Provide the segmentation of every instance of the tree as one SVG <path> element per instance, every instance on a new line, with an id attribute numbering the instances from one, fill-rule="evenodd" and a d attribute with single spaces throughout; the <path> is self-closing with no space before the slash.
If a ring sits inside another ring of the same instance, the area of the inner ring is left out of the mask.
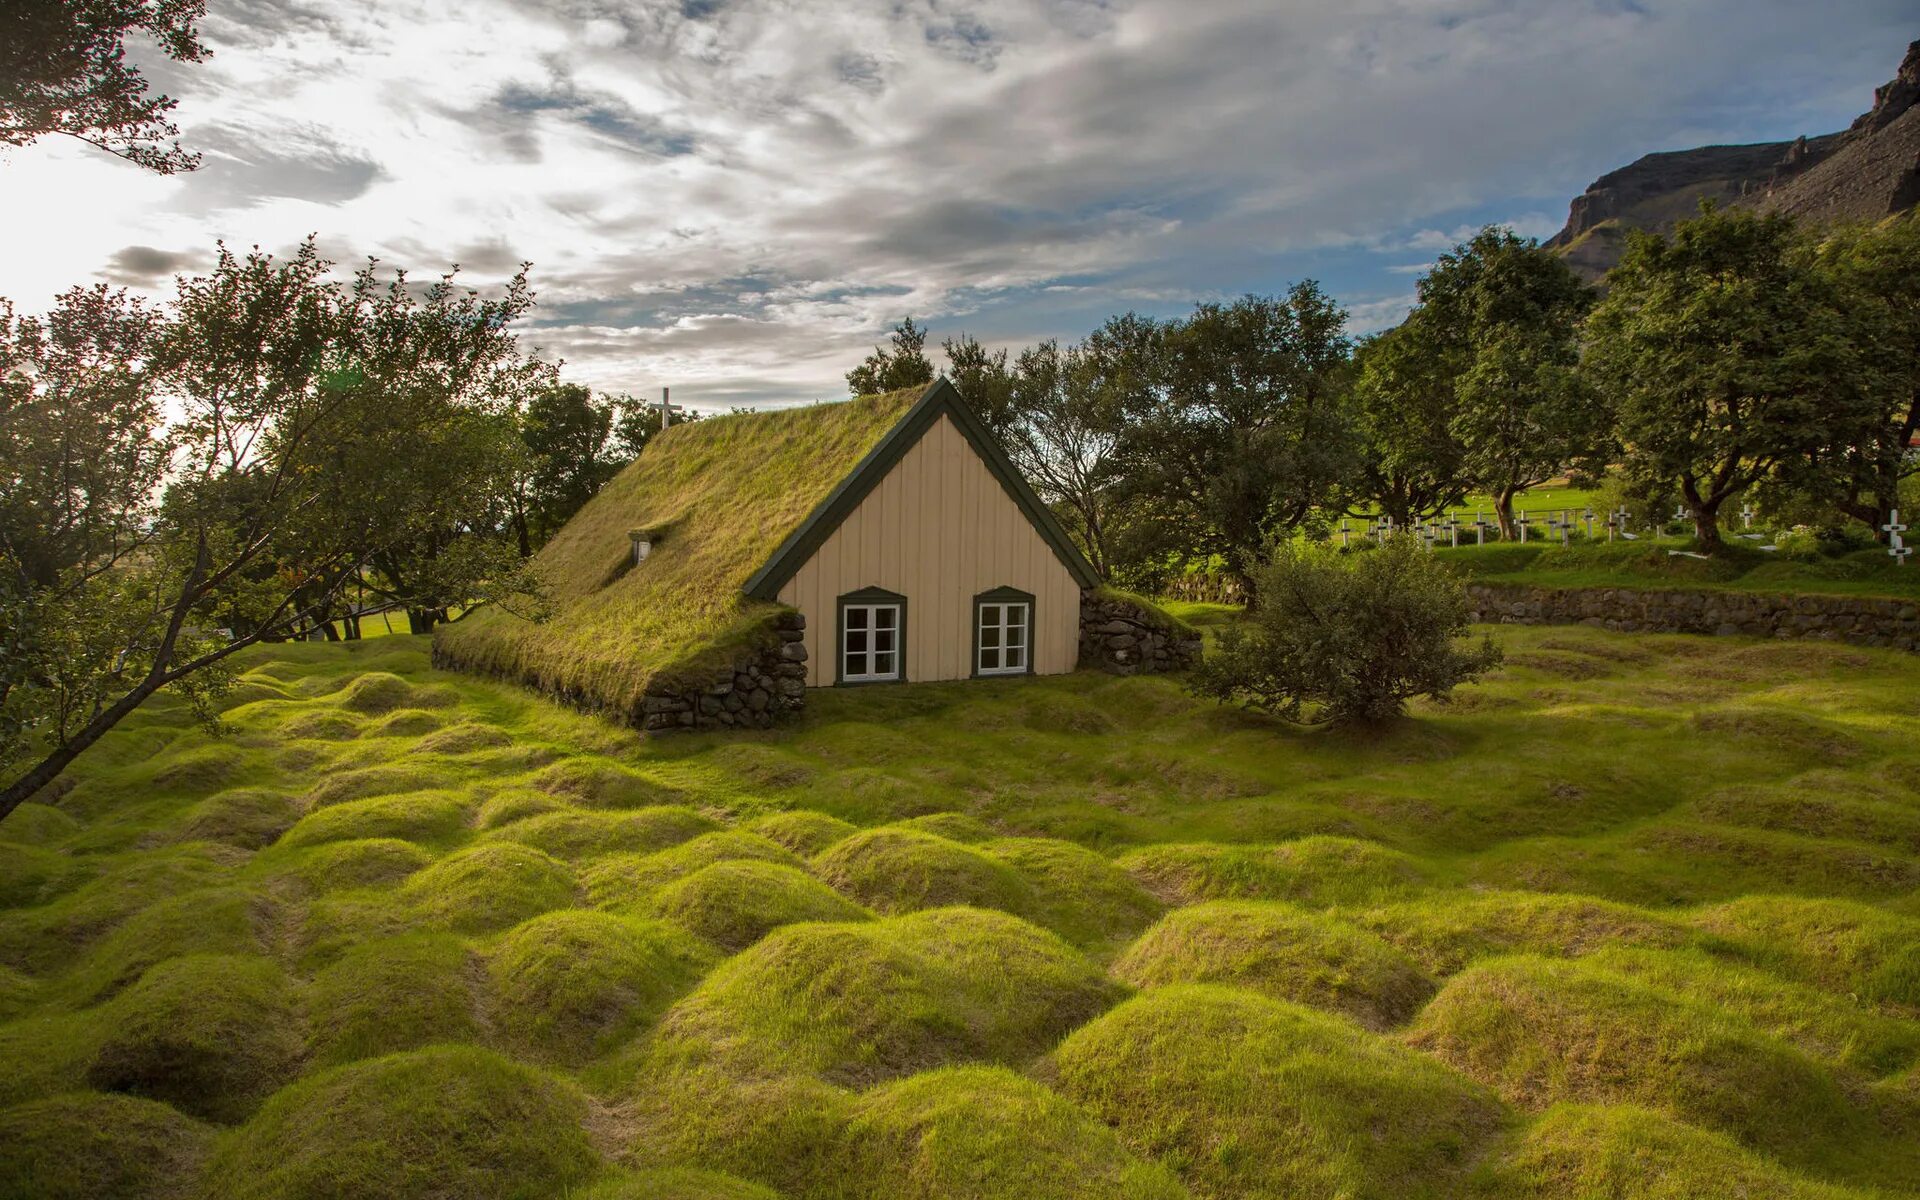
<path id="1" fill-rule="evenodd" d="M 1248 296 L 1231 304 L 1201 304 L 1190 317 L 1163 330 L 1163 352 L 1154 388 L 1137 389 L 1141 410 L 1130 413 L 1123 452 L 1132 488 L 1144 501 L 1189 530 L 1194 554 L 1219 554 L 1229 572 L 1245 580 L 1270 541 L 1301 526 L 1332 503 L 1350 475 L 1352 444 L 1341 382 L 1351 344 L 1344 331 L 1346 313 L 1309 280 L 1293 287 L 1285 297 Z"/>
<path id="2" fill-rule="evenodd" d="M 935 373 L 924 352 L 926 331 L 918 327 L 909 315 L 893 332 L 890 339 L 891 349 L 880 347 L 846 376 L 850 391 L 855 396 L 882 393 L 931 383 Z"/>
<path id="3" fill-rule="evenodd" d="M 149 96 L 146 78 L 125 60 L 128 35 L 146 34 L 175 62 L 201 62 L 209 56 L 195 28 L 206 9 L 205 0 L 10 0 L 0 7 L 0 145 L 26 146 L 49 134 L 71 136 L 161 174 L 195 169 L 200 159 L 173 140 L 179 132 L 168 116 L 178 102 L 165 95 Z"/>
<path id="4" fill-rule="evenodd" d="M 1503 228 L 1489 227 L 1445 255 L 1418 284 L 1419 304 L 1408 319 L 1412 342 L 1423 349 L 1424 367 L 1451 392 L 1447 430 L 1460 449 L 1462 474 L 1492 494 L 1503 537 L 1516 536 L 1512 500 L 1520 492 L 1551 479 L 1579 459 L 1600 457 L 1610 429 L 1606 411 L 1578 371 L 1580 323 L 1593 302 L 1592 292 L 1557 255 Z"/>
<path id="5" fill-rule="evenodd" d="M 640 400 L 624 393 L 606 399 L 616 413 L 608 452 L 614 463 L 615 471 L 633 461 L 662 429 L 662 413 L 658 404 Z M 683 424 L 701 419 L 701 413 L 691 410 L 676 410 L 675 424 Z"/>
<path id="6" fill-rule="evenodd" d="M 1408 700 L 1422 695 L 1444 703 L 1453 687 L 1474 679 L 1500 662 L 1500 650 L 1487 638 L 1478 646 L 1463 646 L 1459 640 L 1469 629 L 1466 592 L 1448 566 L 1405 534 L 1388 539 L 1380 548 L 1348 554 L 1322 543 L 1281 542 L 1269 563 L 1255 571 L 1260 604 L 1245 627 L 1229 627 L 1195 673 L 1194 691 L 1221 701 L 1236 700 L 1297 723 L 1380 722 L 1403 714 Z"/>
<path id="7" fill-rule="evenodd" d="M 583 384 L 559 384 L 535 391 L 515 416 L 518 438 L 523 449 L 524 468 L 513 490 L 512 521 L 522 557 L 529 555 L 572 517 L 619 469 L 623 461 L 616 456 L 611 442 L 615 417 L 614 402 L 597 397 Z"/>
<path id="8" fill-rule="evenodd" d="M 9 650 L 0 666 L 0 818 L 57 777 L 79 754 L 163 687 L 182 693 L 211 721 L 209 702 L 226 685 L 230 656 L 258 641 L 293 636 L 325 620 L 376 566 L 394 595 L 417 607 L 520 594 L 535 585 L 508 549 L 467 517 L 498 484 L 497 413 L 548 369 L 522 358 L 507 327 L 532 302 L 522 274 L 497 301 L 457 294 L 450 276 L 417 295 L 400 276 L 382 288 L 371 265 L 344 288 L 309 241 L 286 261 L 255 251 L 240 259 L 223 246 L 209 275 L 182 282 L 171 305 L 157 313 L 118 292 L 71 290 L 46 318 L 0 322 L 0 644 Z M 387 570 L 402 561 L 410 578 L 395 584 Z M 429 542 L 434 553 L 421 568 L 410 558 Z"/>
<path id="9" fill-rule="evenodd" d="M 965 402 L 990 430 L 1004 438 L 1016 418 L 1015 374 L 1008 366 L 1008 355 L 1005 349 L 990 352 L 970 334 L 945 339 L 942 345 L 949 362 L 948 377 Z"/>
<path id="10" fill-rule="evenodd" d="M 1671 235 L 1635 233 L 1610 279 L 1610 292 L 1588 321 L 1590 370 L 1617 402 L 1626 481 L 1640 491 L 1675 490 L 1691 514 L 1698 542 L 1709 551 L 1719 548 L 1718 515 L 1722 505 L 1766 477 L 1794 474 L 1843 456 L 1845 448 L 1868 438 L 1875 423 L 1871 363 L 1853 338 L 1856 328 L 1845 311 L 1847 291 L 1814 265 L 1789 218 L 1707 207 L 1699 217 L 1680 224 Z"/>
<path id="11" fill-rule="evenodd" d="M 1881 540 L 1893 509 L 1910 510 L 1899 499 L 1903 482 L 1920 472 L 1920 457 L 1909 449 L 1920 434 L 1920 214 L 1910 213 L 1875 225 L 1846 227 L 1828 233 L 1817 248 L 1816 265 L 1844 290 L 1844 311 L 1856 327 L 1851 340 L 1867 354 L 1873 403 L 1870 427 L 1843 447 L 1810 484 L 1827 494 L 1838 512 L 1862 522 Z"/>
<path id="12" fill-rule="evenodd" d="M 1443 356 L 1428 333 L 1429 325 L 1409 322 L 1367 340 L 1358 347 L 1352 376 L 1351 409 L 1358 448 L 1358 474 L 1351 499 L 1367 502 L 1402 528 L 1460 503 L 1471 488 L 1464 466 L 1465 450 L 1450 426 L 1454 393 L 1441 368 Z"/>
<path id="13" fill-rule="evenodd" d="M 1015 398 L 1011 408 L 1016 417 L 1003 433 L 1011 457 L 1044 500 L 1061 513 L 1095 569 L 1104 579 L 1109 573 L 1108 521 L 1116 496 L 1120 408 L 1109 363 L 1096 348 L 1061 348 L 1051 340 L 1022 352 L 1012 373 Z"/>

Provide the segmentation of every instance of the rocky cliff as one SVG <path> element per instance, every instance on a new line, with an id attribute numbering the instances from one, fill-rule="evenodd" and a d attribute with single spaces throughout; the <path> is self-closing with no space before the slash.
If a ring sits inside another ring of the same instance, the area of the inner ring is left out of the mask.
<path id="1" fill-rule="evenodd" d="M 1559 249 L 1583 276 L 1596 280 L 1620 258 L 1628 228 L 1664 230 L 1695 213 L 1702 198 L 1785 213 L 1816 222 L 1876 219 L 1920 204 L 1920 41 L 1911 44 L 1894 80 L 1875 91 L 1873 107 L 1842 132 L 1788 141 L 1654 153 L 1599 178 L 1571 203 L 1568 224 L 1546 244 Z"/>

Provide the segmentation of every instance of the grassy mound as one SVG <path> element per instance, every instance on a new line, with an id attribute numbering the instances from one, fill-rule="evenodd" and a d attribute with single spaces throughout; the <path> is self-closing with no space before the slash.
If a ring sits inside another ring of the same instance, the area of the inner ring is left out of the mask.
<path id="1" fill-rule="evenodd" d="M 1550 1110 L 1532 1125 L 1498 1170 L 1498 1194 L 1516 1200 L 1586 1200 L 1601 1197 L 1631 1197 L 1635 1200 L 1697 1200 L 1702 1197 L 1738 1197 L 1747 1200 L 1864 1200 L 1867 1194 L 1807 1180 L 1717 1134 L 1676 1123 L 1663 1114 L 1635 1106 L 1592 1106 L 1560 1105 Z"/>
<path id="2" fill-rule="evenodd" d="M 509 788 L 489 796 L 481 806 L 476 821 L 479 828 L 487 830 L 498 829 L 527 818 L 549 813 L 575 811 L 565 801 L 544 793 L 525 788 Z"/>
<path id="3" fill-rule="evenodd" d="M 202 888 L 159 902 L 128 919 L 88 948 L 78 967 L 58 981 L 59 994 L 75 1003 L 89 1003 L 121 990 L 154 965 L 172 958 L 195 954 L 251 955 L 266 952 L 261 931 L 270 924 L 268 901 L 256 891 L 244 887 Z"/>
<path id="4" fill-rule="evenodd" d="M 651 778 L 609 761 L 583 756 L 569 758 L 551 765 L 532 778 L 532 786 L 537 790 L 583 807 L 609 809 L 636 808 L 669 804 L 679 799 L 679 795 Z"/>
<path id="5" fill-rule="evenodd" d="M 216 1154 L 207 1175 L 210 1192 L 237 1200 L 314 1200 L 349 1196 L 371 1200 L 426 1200 L 462 1196 L 532 1197 L 557 1195 L 595 1174 L 599 1166 L 581 1124 L 588 1112 L 584 1099 L 565 1082 L 476 1047 L 440 1046 L 346 1065 L 306 1078 L 279 1093 Z"/>
<path id="6" fill-rule="evenodd" d="M 311 710 L 297 713 L 289 718 L 280 728 L 282 736 L 291 740 L 346 741 L 359 737 L 365 726 L 364 720 L 350 713 L 331 710 Z"/>
<path id="7" fill-rule="evenodd" d="M 1115 864 L 1169 903 L 1190 903 L 1210 899 L 1287 900 L 1310 907 L 1351 906 L 1383 903 L 1422 891 L 1428 881 L 1428 872 L 1415 858 L 1372 842 L 1333 836 L 1314 836 L 1270 846 L 1199 843 L 1163 845 L 1136 851 L 1117 860 Z"/>
<path id="8" fill-rule="evenodd" d="M 1174 1168 L 1199 1195 L 1257 1198 L 1310 1197 L 1399 1198 L 1453 1196 L 1503 1119 L 1501 1105 L 1483 1090 L 1424 1057 L 1359 1030 L 1341 1019 L 1236 989 L 1188 985 L 1149 991 L 1072 1033 L 1053 1055 L 1061 1091 L 1113 1127 L 1133 1150 Z"/>
<path id="9" fill-rule="evenodd" d="M 660 1168 L 691 1166 L 725 1173 L 770 1187 L 783 1196 L 841 1196 L 845 1134 L 853 1101 L 848 1092 L 806 1075 L 774 1075 L 751 1077 L 722 1069 L 681 1045 L 652 1046 L 634 1062 L 621 1064 L 618 1080 L 632 1094 L 623 1096 L 622 1110 L 632 1122 L 633 1134 L 627 1152 L 634 1166 Z"/>
<path id="10" fill-rule="evenodd" d="M 469 951 L 458 939 L 446 934 L 416 934 L 351 945 L 337 960 L 315 975 L 309 994 L 312 1060 L 319 1065 L 332 1065 L 447 1041 L 479 1040 L 480 1028 L 474 1014 L 478 1003 L 471 983 Z"/>
<path id="11" fill-rule="evenodd" d="M 315 810 L 350 801 L 404 793 L 434 790 L 442 776 L 421 765 L 396 766 L 384 765 L 329 773 L 308 790 L 305 797 L 306 808 Z"/>
<path id="12" fill-rule="evenodd" d="M 124 1092 L 163 1101 L 189 1114 L 221 1122 L 239 1121 L 297 1072 L 304 1041 L 301 1017 L 294 1007 L 292 986 L 277 966 L 267 959 L 207 955 L 174 959 L 153 968 L 99 1012 L 102 1035 L 87 1071 L 88 1084 L 101 1090 Z"/>
<path id="13" fill-rule="evenodd" d="M 506 746 L 512 743 L 512 737 L 500 728 L 482 723 L 468 721 L 442 728 L 421 738 L 410 748 L 410 752 L 418 754 L 457 755 Z"/>
<path id="14" fill-rule="evenodd" d="M 716 822 L 684 806 L 657 806 L 626 812 L 606 812 L 571 810 L 551 811 L 506 824 L 490 833 L 491 839 L 516 842 L 567 860 L 624 852 L 655 852 L 719 828 Z"/>
<path id="15" fill-rule="evenodd" d="M 585 1189 L 571 1193 L 571 1200 L 780 1200 L 778 1194 L 768 1188 L 724 1174 L 691 1168 L 667 1168 L 637 1173 L 603 1181 Z"/>
<path id="16" fill-rule="evenodd" d="M 1111 1130 L 1036 1082 L 1000 1067 L 953 1067 L 921 1074 L 872 1090 L 861 1097 L 851 1127 L 851 1158 L 843 1173 L 849 1196 L 861 1200 L 948 1200 L 955 1197 L 1002 1198 L 1006 1200 L 1184 1200 L 1188 1192 L 1166 1169 L 1134 1159 Z"/>
<path id="17" fill-rule="evenodd" d="M 801 857 L 812 857 L 857 831 L 855 826 L 848 822 L 821 812 L 809 810 L 795 810 L 769 814 L 750 823 L 746 828 L 781 844 Z"/>
<path id="18" fill-rule="evenodd" d="M 193 1180 L 210 1145 L 211 1131 L 166 1105 L 134 1097 L 77 1092 L 0 1110 L 0 1196 L 39 1200 L 173 1200 L 191 1195 Z"/>
<path id="19" fill-rule="evenodd" d="M 1006 914 L 976 909 L 939 909 L 867 924 L 809 924 L 784 927 L 717 968 L 662 1024 L 668 1037 L 707 1049 L 737 1069 L 755 1073 L 808 1072 L 851 1083 L 876 1081 L 961 1059 L 1018 1063 L 1041 1052 L 1059 1035 L 1104 1008 L 1113 999 L 1113 986 L 1057 937 Z"/>
<path id="20" fill-rule="evenodd" d="M 1147 988 L 1184 983 L 1219 983 L 1248 988 L 1271 997 L 1342 1013 L 1375 1030 L 1402 1024 L 1433 994 L 1434 986 L 1408 957 L 1374 936 L 1331 919 L 1284 904 L 1268 902 L 1211 902 L 1173 911 L 1133 944 L 1114 964 L 1112 975 L 1133 986 Z"/>
<path id="21" fill-rule="evenodd" d="M 1007 838 L 989 842 L 979 848 L 988 856 L 1014 869 L 1029 883 L 1035 896 L 1034 920 L 1079 946 L 1101 949 L 1120 943 L 1140 932 L 1164 911 L 1164 905 L 1138 882 L 1100 855 L 1068 841 L 1046 838 Z"/>
<path id="22" fill-rule="evenodd" d="M 415 695 L 415 688 L 404 679 L 391 673 L 374 671 L 358 675 L 343 689 L 332 698 L 343 708 L 363 715 L 382 714 L 410 705 Z"/>
<path id="23" fill-rule="evenodd" d="M 1627 905 L 1580 895 L 1496 891 L 1447 893 L 1370 910 L 1353 918 L 1414 958 L 1426 971 L 1450 976 L 1475 960 L 1515 953 L 1576 957 L 1610 946 L 1676 947 L 1698 936 L 1683 922 Z"/>
<path id="24" fill-rule="evenodd" d="M 1800 980 L 1864 999 L 1920 1010 L 1920 919 L 1895 915 L 1872 905 L 1848 900 L 1750 896 L 1698 913 L 1696 924 L 1725 940 L 1735 951 L 1756 964 Z"/>
<path id="25" fill-rule="evenodd" d="M 994 831 L 978 818 L 966 813 L 954 812 L 943 812 L 923 815 L 896 822 L 892 828 L 912 830 L 967 844 L 975 844 L 989 841 L 995 836 Z"/>
<path id="26" fill-rule="evenodd" d="M 827 883 L 879 912 L 896 913 L 954 905 L 966 905 L 1025 915 L 1033 913 L 1037 902 L 1032 886 L 1013 868 L 973 848 L 936 835 L 898 827 L 885 827 L 857 833 L 833 846 L 813 860 L 817 872 Z"/>
<path id="27" fill-rule="evenodd" d="M 1517 956 L 1470 968 L 1450 981 L 1420 1014 L 1409 1041 L 1491 1087 L 1514 1104 L 1537 1110 L 1557 1102 L 1634 1103 L 1662 1110 L 1681 1120 L 1726 1132 L 1746 1144 L 1790 1158 L 1845 1142 L 1857 1119 L 1832 1077 L 1809 1057 L 1733 1016 L 1584 964 Z"/>
<path id="28" fill-rule="evenodd" d="M 544 1058 L 572 1064 L 588 1061 L 623 1041 L 688 990 L 713 961 L 711 952 L 681 931 L 667 924 L 585 910 L 568 910 L 538 916 L 509 931 L 487 957 L 494 998 L 493 1023 L 508 1036 Z"/>
<path id="29" fill-rule="evenodd" d="M 321 894 L 344 889 L 379 886 L 399 882 L 432 862 L 426 851 L 411 842 L 395 838 L 371 838 L 331 842 L 283 851 L 276 849 L 267 860 L 272 877 L 290 881 L 312 893 Z"/>
<path id="30" fill-rule="evenodd" d="M 396 709 L 372 723 L 368 730 L 368 735 L 376 737 L 419 737 L 442 729 L 446 724 L 446 718 L 423 708 L 415 707 Z M 418 699 L 422 702 L 432 698 L 424 689 Z"/>
<path id="31" fill-rule="evenodd" d="M 46 846 L 60 842 L 84 828 L 80 821 L 60 809 L 47 804 L 28 802 L 20 805 L 8 816 L 0 827 L 0 842 L 31 846 Z"/>
<path id="32" fill-rule="evenodd" d="M 617 855 L 598 860 L 584 871 L 584 881 L 591 904 L 624 912 L 643 908 L 658 889 L 716 863 L 732 861 L 758 861 L 798 867 L 800 860 L 777 842 L 743 830 L 721 829 L 654 853 Z"/>
<path id="33" fill-rule="evenodd" d="M 217 841 L 251 850 L 270 844 L 290 828 L 302 813 L 292 796 L 266 789 L 244 788 L 219 793 L 196 805 L 180 824 L 178 841 Z"/>
<path id="34" fill-rule="evenodd" d="M 777 863 L 747 860 L 714 863 L 660 889 L 651 902 L 652 911 L 730 952 L 746 948 L 776 927 L 803 922 L 842 922 L 867 919 L 869 913 L 800 869 Z"/>
<path id="35" fill-rule="evenodd" d="M 470 933 L 502 929 L 547 911 L 573 906 L 579 890 L 572 872 L 562 863 L 534 849 L 509 843 L 488 843 L 454 853 L 415 874 L 400 888 L 400 895 L 423 920 L 437 926 Z"/>
<path id="36" fill-rule="evenodd" d="M 52 850 L 31 846 L 0 843 L 0 905 L 8 908 L 25 907 L 46 903 L 81 880 L 82 872 L 70 857 Z"/>
<path id="37" fill-rule="evenodd" d="M 432 845 L 447 843 L 464 832 L 471 800 L 457 793 L 443 792 L 419 792 L 345 802 L 311 812 L 291 827 L 278 844 L 297 847 L 331 842 L 380 838 L 392 838 Z"/>

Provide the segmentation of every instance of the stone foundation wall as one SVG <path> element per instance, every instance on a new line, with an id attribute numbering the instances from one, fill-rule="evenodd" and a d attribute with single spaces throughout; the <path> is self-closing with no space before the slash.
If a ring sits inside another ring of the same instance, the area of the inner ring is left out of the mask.
<path id="1" fill-rule="evenodd" d="M 1920 604 L 1902 600 L 1807 594 L 1791 595 L 1708 590 L 1645 590 L 1622 588 L 1544 588 L 1526 585 L 1474 583 L 1466 587 L 1475 622 L 1523 624 L 1582 624 L 1625 632 L 1675 632 L 1791 638 L 1815 638 L 1912 651 L 1920 650 Z"/>
<path id="2" fill-rule="evenodd" d="M 1089 590 L 1083 592 L 1081 604 L 1079 665 L 1094 666 L 1115 674 L 1155 673 L 1187 670 L 1198 664 L 1201 656 L 1201 637 L 1171 626 L 1138 605 Z"/>
<path id="3" fill-rule="evenodd" d="M 644 695 L 637 723 L 644 731 L 665 732 L 721 728 L 769 728 L 777 721 L 797 714 L 804 707 L 807 652 L 803 644 L 805 620 L 801 613 L 788 611 L 775 618 L 776 641 L 765 650 L 716 673 L 707 683 L 658 683 Z"/>

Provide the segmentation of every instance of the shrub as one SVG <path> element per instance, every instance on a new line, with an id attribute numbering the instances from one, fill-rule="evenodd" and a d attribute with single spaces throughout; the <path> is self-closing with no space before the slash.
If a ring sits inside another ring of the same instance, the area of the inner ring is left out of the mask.
<path id="1" fill-rule="evenodd" d="M 652 899 L 651 910 L 728 951 L 741 950 L 777 927 L 801 922 L 858 921 L 870 917 L 864 909 L 797 868 L 773 862 L 738 860 L 713 863 L 661 889 Z"/>
<path id="2" fill-rule="evenodd" d="M 587 1102 L 570 1084 L 485 1050 L 466 1046 L 438 1046 L 342 1066 L 304 1079 L 278 1093 L 215 1155 L 208 1172 L 208 1192 L 235 1200 L 432 1200 L 465 1196 L 538 1197 L 556 1195 L 596 1174 L 599 1165 L 582 1126 Z"/>
<path id="3" fill-rule="evenodd" d="M 1180 983 L 1221 983 L 1244 987 L 1275 998 L 1342 1013 L 1375 1030 L 1398 1025 L 1412 1016 L 1434 991 L 1434 986 L 1409 959 L 1375 936 L 1318 915 L 1277 903 L 1214 902 L 1177 910 L 1160 921 L 1114 963 L 1113 976 L 1142 989 Z"/>
<path id="4" fill-rule="evenodd" d="M 0 1110 L 0 1196 L 39 1200 L 176 1200 L 191 1195 L 194 1176 L 211 1143 L 211 1131 L 162 1103 L 128 1096 L 76 1092 Z"/>
<path id="5" fill-rule="evenodd" d="M 534 849 L 509 843 L 487 843 L 458 852 L 416 873 L 402 886 L 401 895 L 429 923 L 459 932 L 483 932 L 508 927 L 544 912 L 574 905 L 579 887 L 567 866 Z"/>
<path id="6" fill-rule="evenodd" d="M 966 905 L 1028 915 L 1034 910 L 1035 899 L 1031 885 L 1010 867 L 972 848 L 933 834 L 895 827 L 885 827 L 860 832 L 834 845 L 815 859 L 816 870 L 829 884 L 879 912 L 898 913 L 949 905 Z"/>
<path id="7" fill-rule="evenodd" d="M 446 934 L 418 934 L 363 942 L 349 946 L 337 960 L 315 975 L 310 993 L 312 1059 L 320 1065 L 332 1065 L 440 1042 L 477 1039 L 480 1031 L 474 1017 L 476 1001 L 469 979 L 467 950 L 459 940 Z"/>
<path id="8" fill-rule="evenodd" d="M 163 1101 L 190 1114 L 218 1121 L 238 1121 L 295 1074 L 304 1040 L 289 981 L 275 964 L 263 958 L 205 955 L 174 959 L 153 968 L 106 1006 L 100 1015 L 103 1036 L 87 1072 L 88 1083 L 101 1090 L 126 1092 Z"/>
<path id="9" fill-rule="evenodd" d="M 940 909 L 874 923 L 793 925 L 778 930 L 717 968 L 662 1024 L 663 1036 L 705 1049 L 739 1070 L 755 1073 L 812 1072 L 849 1084 L 886 1079 L 962 1058 L 1015 1063 L 1036 1055 L 1062 1033 L 1107 1006 L 1115 988 L 1059 938 L 1006 914 L 974 909 Z"/>
<path id="10" fill-rule="evenodd" d="M 607 1050 L 650 1021 L 688 989 L 712 962 L 711 952 L 679 930 L 662 923 L 572 909 L 538 916 L 510 930 L 488 956 L 488 968 L 493 984 L 495 1024 L 510 1037 L 546 1058 L 577 1065 Z"/>
<path id="11" fill-rule="evenodd" d="M 1165 1168 L 1136 1160 L 1109 1128 L 1041 1085 L 1002 1067 L 952 1067 L 924 1073 L 870 1091 L 860 1098 L 849 1133 L 851 1154 L 841 1173 L 854 1200 L 947 1200 L 953 1196 L 1019 1200 L 1185 1200 L 1186 1190 Z"/>
<path id="12" fill-rule="evenodd" d="M 1070 1034 L 1053 1056 L 1062 1092 L 1114 1127 L 1133 1151 L 1171 1166 L 1200 1194 L 1278 1200 L 1300 1196 L 1387 1200 L 1458 1195 L 1462 1179 L 1503 1120 L 1502 1109 L 1492 1095 L 1427 1058 L 1367 1033 L 1339 1018 L 1229 987 L 1181 986 L 1148 991 Z"/>
<path id="13" fill-rule="evenodd" d="M 1342 554 L 1332 547 L 1282 542 L 1268 565 L 1253 572 L 1259 602 L 1246 626 L 1229 626 L 1197 670 L 1192 685 L 1196 693 L 1222 701 L 1237 700 L 1295 722 L 1383 721 L 1403 714 L 1407 700 L 1420 695 L 1444 702 L 1453 687 L 1475 679 L 1500 661 L 1500 652 L 1488 638 L 1477 648 L 1457 643 L 1468 628 L 1467 596 L 1449 567 L 1408 537 L 1396 537 L 1374 554 Z"/>

